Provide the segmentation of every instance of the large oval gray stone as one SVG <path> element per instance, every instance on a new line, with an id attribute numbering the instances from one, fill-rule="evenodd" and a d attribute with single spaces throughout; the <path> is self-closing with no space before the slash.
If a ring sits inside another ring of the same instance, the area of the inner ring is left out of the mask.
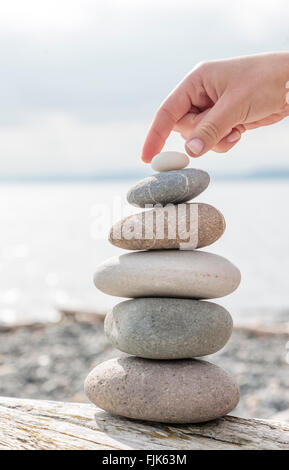
<path id="1" fill-rule="evenodd" d="M 186 169 L 170 171 L 155 174 L 140 181 L 130 189 L 127 195 L 127 199 L 130 204 L 140 207 L 144 207 L 148 204 L 160 204 L 165 205 L 169 203 L 173 203 L 176 204 L 188 201 L 196 197 L 208 187 L 210 179 L 208 173 L 202 170 L 190 168 Z"/>
<path id="2" fill-rule="evenodd" d="M 127 250 L 139 250 L 191 248 L 199 248 L 207 246 L 213 243 L 223 235 L 225 228 L 225 221 L 223 216 L 217 209 L 210 205 L 202 203 L 172 205 L 145 211 L 131 215 L 117 222 L 112 228 L 109 235 L 109 241 L 114 245 Z"/>
<path id="3" fill-rule="evenodd" d="M 239 400 L 239 389 L 233 378 L 226 372 L 220 368 L 208 362 L 194 359 L 169 361 L 154 361 L 130 356 L 107 361 L 95 367 L 85 380 L 85 391 L 87 396 L 94 404 L 110 413 L 130 418 L 168 423 L 192 423 L 209 421 L 223 416 L 231 411 L 237 404 Z"/>
<path id="4" fill-rule="evenodd" d="M 109 295 L 128 298 L 143 297 L 178 297 L 185 298 L 206 299 L 222 297 L 231 293 L 238 287 L 241 278 L 239 270 L 228 260 L 220 256 L 202 251 L 162 250 L 164 251 L 145 251 L 128 253 L 108 259 L 98 266 L 94 276 L 94 282 L 97 288 Z"/>
<path id="5" fill-rule="evenodd" d="M 149 359 L 180 359 L 204 356 L 215 353 L 225 345 L 231 336 L 233 324 L 230 314 L 222 307 L 214 303 L 189 299 L 161 298 L 140 298 L 119 303 L 106 315 L 104 327 L 106 335 L 114 347 L 126 353 Z"/>

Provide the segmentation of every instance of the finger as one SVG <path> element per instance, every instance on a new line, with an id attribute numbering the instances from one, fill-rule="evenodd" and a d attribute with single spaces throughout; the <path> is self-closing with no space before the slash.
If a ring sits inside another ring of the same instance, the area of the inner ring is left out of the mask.
<path id="1" fill-rule="evenodd" d="M 147 163 L 151 161 L 154 155 L 158 154 L 162 149 L 170 133 L 173 129 L 177 121 L 189 111 L 191 107 L 191 102 L 188 94 L 186 93 L 184 85 L 181 85 L 164 101 L 157 113 L 149 129 L 142 151 L 142 160 Z"/>
<path id="2" fill-rule="evenodd" d="M 225 153 L 232 149 L 241 139 L 241 134 L 239 130 L 235 128 L 230 132 L 230 134 L 226 136 L 218 143 L 211 149 L 214 151 L 218 153 Z"/>
<path id="3" fill-rule="evenodd" d="M 256 121 L 248 123 L 245 124 L 246 128 L 246 129 L 250 130 L 265 126 L 268 126 L 276 123 L 282 120 L 285 116 L 281 114 L 273 114 L 269 116 L 258 121 Z"/>
<path id="4" fill-rule="evenodd" d="M 174 131 L 180 133 L 182 137 L 186 140 L 192 133 L 192 132 L 201 121 L 206 115 L 209 111 L 209 109 L 202 112 L 201 112 L 196 109 L 195 108 L 194 112 L 190 112 L 188 113 L 176 123 L 174 127 Z"/>
<path id="5" fill-rule="evenodd" d="M 201 121 L 200 121 L 186 141 L 186 150 L 191 156 L 195 157 L 200 156 L 213 148 L 226 136 L 228 136 L 233 128 L 238 124 L 238 111 L 231 101 L 227 99 L 225 94 L 210 110 Z"/>
<path id="6" fill-rule="evenodd" d="M 185 140 L 191 135 L 192 131 L 209 111 L 207 110 L 202 113 L 196 111 L 192 113 L 190 112 L 179 121 L 175 124 L 174 131 L 178 132 Z M 212 150 L 219 153 L 224 153 L 231 149 L 240 139 L 242 133 L 246 131 L 245 126 L 241 124 L 232 129 L 230 133 L 221 140 Z"/>
<path id="7" fill-rule="evenodd" d="M 183 138 L 187 140 L 192 133 L 192 132 L 201 121 L 208 113 L 211 109 L 208 109 L 202 112 L 195 110 L 194 112 L 190 112 L 176 123 L 174 127 L 174 131 L 179 133 Z M 224 138 L 232 142 L 240 137 L 239 135 L 246 131 L 245 125 L 239 124 L 234 127 Z"/>
<path id="8" fill-rule="evenodd" d="M 215 147 L 210 150 L 214 151 L 216 153 L 223 154 L 221 153 L 226 153 L 234 147 L 240 140 L 239 138 L 239 140 L 233 143 L 229 144 L 224 142 L 225 143 L 220 143 Z"/>

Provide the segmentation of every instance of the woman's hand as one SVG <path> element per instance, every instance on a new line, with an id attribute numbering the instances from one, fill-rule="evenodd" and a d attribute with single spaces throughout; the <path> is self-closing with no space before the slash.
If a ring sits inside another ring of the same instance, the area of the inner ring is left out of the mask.
<path id="1" fill-rule="evenodd" d="M 204 63 L 197 66 L 177 87 L 164 101 L 156 114 L 147 136 L 143 147 L 142 158 L 144 162 L 150 162 L 154 156 L 161 151 L 168 137 L 172 130 L 179 132 L 186 141 L 185 147 L 188 154 L 194 158 L 202 155 L 211 149 L 217 152 L 227 152 L 240 140 L 241 134 L 247 130 L 272 124 L 279 121 L 289 115 L 289 101 L 286 96 L 289 79 L 289 53 L 282 52 L 258 55 Z"/>

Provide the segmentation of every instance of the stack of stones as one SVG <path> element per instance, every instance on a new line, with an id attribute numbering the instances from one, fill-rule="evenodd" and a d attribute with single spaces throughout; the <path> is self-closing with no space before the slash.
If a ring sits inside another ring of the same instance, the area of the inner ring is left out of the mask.
<path id="1" fill-rule="evenodd" d="M 224 346 L 230 337 L 233 325 L 231 316 L 222 306 L 203 300 L 222 297 L 234 291 L 240 283 L 240 272 L 232 263 L 220 256 L 196 249 L 210 245 L 222 235 L 225 229 L 225 222 L 221 213 L 212 206 L 201 203 L 186 203 L 206 189 L 209 183 L 209 177 L 207 173 L 198 169 L 185 168 L 190 160 L 186 155 L 173 152 L 164 152 L 153 158 L 152 168 L 159 172 L 135 184 L 128 193 L 128 201 L 135 206 L 152 209 L 129 216 L 113 226 L 109 238 L 111 243 L 127 250 L 141 250 L 111 258 L 98 266 L 94 279 L 97 288 L 112 296 L 131 298 L 116 305 L 107 315 L 105 321 L 105 332 L 112 345 L 127 354 L 100 364 L 88 375 L 85 385 L 86 394 L 93 403 L 110 413 L 130 418 L 169 423 L 189 423 L 209 421 L 225 415 L 237 405 L 239 398 L 239 390 L 233 378 L 224 370 L 206 361 L 195 358 L 213 354 Z"/>

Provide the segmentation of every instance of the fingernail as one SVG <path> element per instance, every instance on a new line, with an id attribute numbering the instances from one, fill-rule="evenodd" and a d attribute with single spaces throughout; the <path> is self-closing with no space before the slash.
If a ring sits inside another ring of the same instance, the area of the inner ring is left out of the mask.
<path id="1" fill-rule="evenodd" d="M 241 136 L 239 131 L 235 130 L 236 131 L 231 132 L 229 136 L 226 138 L 227 142 L 232 143 L 240 139 Z"/>
<path id="2" fill-rule="evenodd" d="M 192 153 L 197 155 L 202 152 L 202 151 L 204 147 L 204 143 L 200 140 L 201 139 L 195 138 L 191 140 L 186 144 L 188 148 L 189 148 Z"/>

